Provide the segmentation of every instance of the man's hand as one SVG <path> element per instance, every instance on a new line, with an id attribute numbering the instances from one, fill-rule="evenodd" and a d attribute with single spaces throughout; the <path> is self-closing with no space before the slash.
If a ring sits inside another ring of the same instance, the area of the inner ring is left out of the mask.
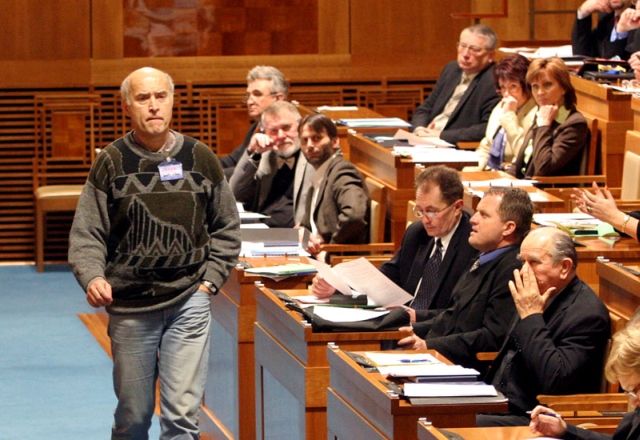
<path id="1" fill-rule="evenodd" d="M 111 304 L 113 302 L 111 285 L 102 277 L 98 277 L 91 281 L 88 286 L 86 294 L 87 302 L 92 306 L 97 308 Z"/>
<path id="2" fill-rule="evenodd" d="M 640 28 L 640 11 L 632 8 L 626 8 L 620 15 L 616 28 L 616 32 L 627 32 L 635 29 Z"/>
<path id="3" fill-rule="evenodd" d="M 538 284 L 534 272 L 526 261 L 520 270 L 514 269 L 514 280 L 509 281 L 509 286 L 519 317 L 523 319 L 532 314 L 542 313 L 548 300 L 557 289 L 554 287 L 549 288 L 544 294 L 540 295 Z"/>
<path id="4" fill-rule="evenodd" d="M 560 415 L 559 415 L 554 411 L 543 406 L 537 405 L 531 413 L 531 421 L 529 425 L 531 431 L 536 435 L 558 438 L 562 438 L 566 432 L 567 425 Z"/>
<path id="5" fill-rule="evenodd" d="M 544 105 L 539 107 L 536 117 L 536 122 L 539 127 L 544 126 L 549 126 L 555 119 L 558 113 L 558 105 Z"/>
<path id="6" fill-rule="evenodd" d="M 595 12 L 609 13 L 612 11 L 609 0 L 587 0 L 578 8 L 578 12 L 583 16 L 587 16 Z"/>
<path id="7" fill-rule="evenodd" d="M 336 289 L 328 283 L 328 282 L 318 275 L 313 278 L 310 288 L 310 292 L 317 297 L 321 299 L 329 298 L 331 296 L 336 292 Z"/>
<path id="8" fill-rule="evenodd" d="M 421 338 L 414 334 L 411 327 L 401 327 L 398 331 L 408 332 L 412 333 L 408 336 L 403 338 L 398 341 L 398 345 L 402 346 L 405 348 L 410 348 L 416 350 L 423 349 L 427 349 L 427 345 L 425 340 Z"/>
<path id="9" fill-rule="evenodd" d="M 254 133 L 247 148 L 248 154 L 261 154 L 265 152 L 270 150 L 277 149 L 274 144 L 273 140 L 266 134 L 262 133 Z"/>
<path id="10" fill-rule="evenodd" d="M 417 136 L 424 137 L 439 137 L 441 132 L 435 129 L 430 126 L 431 127 L 416 127 L 413 133 Z"/>
<path id="11" fill-rule="evenodd" d="M 632 53 L 628 61 L 630 66 L 634 71 L 634 73 L 636 77 L 636 79 L 640 79 L 640 51 Z"/>
<path id="12" fill-rule="evenodd" d="M 324 241 L 320 235 L 316 234 L 310 234 L 309 239 L 307 245 L 308 245 L 308 249 L 307 250 L 310 254 L 315 256 L 321 252 L 321 246 L 324 242 Z"/>

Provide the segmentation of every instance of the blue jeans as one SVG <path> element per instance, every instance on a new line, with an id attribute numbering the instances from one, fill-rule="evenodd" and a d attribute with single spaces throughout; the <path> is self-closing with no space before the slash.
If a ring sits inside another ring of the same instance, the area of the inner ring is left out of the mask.
<path id="1" fill-rule="evenodd" d="M 178 439 L 199 439 L 198 416 L 199 408 L 203 395 L 207 373 L 209 349 L 210 319 L 210 296 L 198 290 L 186 300 L 166 309 L 150 312 L 110 316 L 109 329 L 114 365 L 113 374 L 114 388 L 118 403 L 114 416 L 114 425 L 112 429 L 112 440 L 147 440 L 155 403 L 155 389 L 156 379 L 160 379 L 161 440 Z"/>

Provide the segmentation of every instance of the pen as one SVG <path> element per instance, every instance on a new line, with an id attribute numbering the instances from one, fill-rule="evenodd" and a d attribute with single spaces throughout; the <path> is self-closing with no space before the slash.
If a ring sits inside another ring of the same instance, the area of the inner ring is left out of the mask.
<path id="1" fill-rule="evenodd" d="M 405 363 L 418 363 L 429 362 L 429 359 L 400 359 L 400 362 Z"/>
<path id="2" fill-rule="evenodd" d="M 552 417 L 559 419 L 561 418 L 561 416 L 557 414 L 548 412 L 542 412 L 538 415 L 542 415 Z M 532 411 L 526 411 L 527 414 L 531 415 Z"/>

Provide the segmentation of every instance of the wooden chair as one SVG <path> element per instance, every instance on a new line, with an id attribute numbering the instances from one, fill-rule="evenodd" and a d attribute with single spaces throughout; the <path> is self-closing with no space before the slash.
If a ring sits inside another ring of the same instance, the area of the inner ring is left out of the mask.
<path id="1" fill-rule="evenodd" d="M 606 185 L 606 149 L 601 141 L 601 137 L 598 129 L 598 118 L 587 118 L 590 131 L 590 140 L 584 152 L 581 167 L 582 171 L 580 175 L 554 176 L 533 176 L 532 179 L 539 181 L 538 185 L 546 191 L 565 200 L 569 200 L 571 192 L 570 188 L 578 186 L 590 186 L 594 181 L 600 185 Z"/>
<path id="2" fill-rule="evenodd" d="M 384 242 L 385 236 L 385 227 L 387 206 L 386 203 L 386 187 L 381 182 L 370 177 L 365 177 L 365 183 L 371 200 L 370 204 L 370 243 L 366 244 L 325 244 L 321 246 L 322 251 L 326 251 L 330 256 L 329 260 L 331 264 L 337 264 L 338 262 L 353 258 L 355 254 L 359 254 L 371 256 L 373 260 L 379 260 L 384 261 L 389 259 L 395 249 L 394 243 L 388 242 Z"/>
<path id="3" fill-rule="evenodd" d="M 74 211 L 89 170 L 95 156 L 94 135 L 96 131 L 96 108 L 101 104 L 99 95 L 75 94 L 47 94 L 35 96 L 36 150 L 34 160 L 33 186 L 35 213 L 35 258 L 37 271 L 42 272 L 44 268 L 45 222 L 47 213 Z"/>

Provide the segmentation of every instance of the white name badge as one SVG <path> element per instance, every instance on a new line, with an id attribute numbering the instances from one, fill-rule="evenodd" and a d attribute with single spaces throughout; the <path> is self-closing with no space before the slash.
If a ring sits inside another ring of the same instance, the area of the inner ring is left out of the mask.
<path id="1" fill-rule="evenodd" d="M 158 165 L 159 174 L 160 174 L 161 181 L 168 181 L 182 179 L 183 177 L 183 171 L 182 164 L 174 159 L 162 163 Z"/>

